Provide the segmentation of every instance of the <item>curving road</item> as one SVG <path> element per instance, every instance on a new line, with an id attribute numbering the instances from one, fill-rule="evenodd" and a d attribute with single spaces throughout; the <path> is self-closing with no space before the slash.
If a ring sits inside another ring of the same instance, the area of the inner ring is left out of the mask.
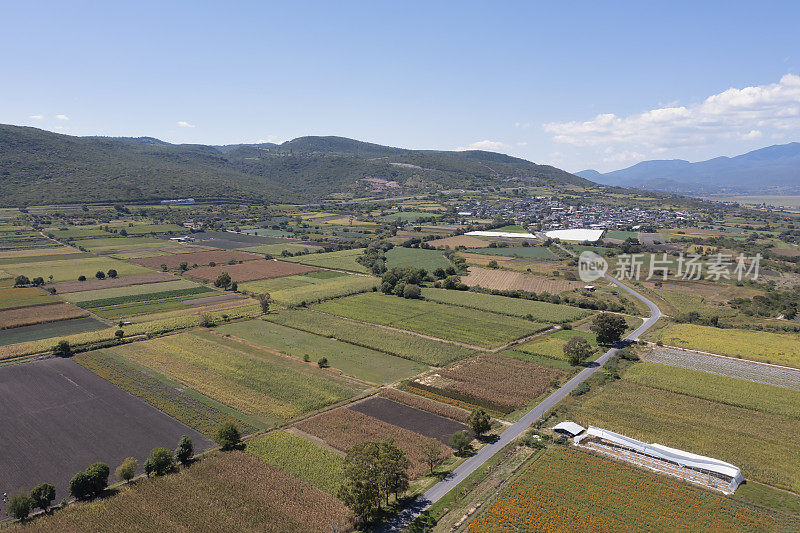
<path id="1" fill-rule="evenodd" d="M 423 494 L 409 506 L 379 528 L 380 532 L 398 532 L 407 527 L 414 519 L 453 489 L 462 481 L 497 453 L 512 440 L 521 434 L 579 385 L 593 374 L 609 359 L 618 352 L 618 348 L 611 348 L 589 366 L 581 371 L 531 410 L 501 434 L 498 440 L 481 448 L 476 454 L 457 467 L 454 471 Z M 638 328 L 623 339 L 627 341 L 633 341 L 655 324 L 662 315 L 657 305 L 635 290 L 621 283 L 609 275 L 604 273 L 604 277 L 646 304 L 652 314 Z"/>

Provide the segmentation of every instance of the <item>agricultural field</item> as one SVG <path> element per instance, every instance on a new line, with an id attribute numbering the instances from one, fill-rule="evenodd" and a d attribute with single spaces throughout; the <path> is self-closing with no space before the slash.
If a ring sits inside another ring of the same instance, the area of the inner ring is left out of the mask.
<path id="1" fill-rule="evenodd" d="M 398 220 L 402 222 L 414 222 L 419 219 L 441 218 L 441 215 L 433 212 L 415 211 L 404 211 L 393 213 L 381 217 L 383 221 L 390 222 L 394 222 Z"/>
<path id="2" fill-rule="evenodd" d="M 410 463 L 409 476 L 413 479 L 425 474 L 430 470 L 424 462 L 424 457 L 420 448 L 423 436 L 403 428 L 384 422 L 372 417 L 347 408 L 341 407 L 304 420 L 295 424 L 298 429 L 321 439 L 334 448 L 345 452 L 353 446 L 366 441 L 376 441 L 393 438 L 396 445 L 404 451 Z M 449 456 L 451 452 L 448 446 L 441 445 L 442 453 Z"/>
<path id="3" fill-rule="evenodd" d="M 524 407 L 551 388 L 552 382 L 560 380 L 564 375 L 564 371 L 498 354 L 486 354 L 456 364 L 408 382 L 405 389 L 414 392 L 418 390 L 454 400 L 457 406 L 469 408 L 480 407 L 492 412 L 503 415 Z"/>
<path id="4" fill-rule="evenodd" d="M 331 252 L 305 255 L 288 258 L 284 258 L 286 261 L 323 268 L 350 271 L 360 273 L 368 273 L 368 269 L 356 261 L 356 258 L 363 254 L 363 249 L 351 249 Z"/>
<path id="5" fill-rule="evenodd" d="M 93 257 L 92 255 L 70 248 L 74 253 L 61 253 L 49 255 L 45 255 L 41 254 L 32 256 L 30 255 L 11 257 L 6 257 L 0 258 L 0 267 L 6 268 L 10 265 L 22 263 L 54 261 L 55 260 L 65 260 L 86 258 Z M 36 251 L 38 250 L 24 250 L 24 252 Z"/>
<path id="6" fill-rule="evenodd" d="M 268 254 L 274 256 L 278 256 L 285 251 L 295 254 L 300 253 L 313 253 L 321 249 L 319 246 L 297 243 L 276 243 L 243 248 L 239 251 L 261 254 Z"/>
<path id="7" fill-rule="evenodd" d="M 116 533 L 155 528 L 161 531 L 204 531 L 209 532 L 258 531 L 274 533 L 309 532 L 329 533 L 331 523 L 337 524 L 341 531 L 349 530 L 353 523 L 352 513 L 336 498 L 266 463 L 256 456 L 240 451 L 213 454 L 175 474 L 141 480 L 130 486 L 122 488 L 116 495 L 74 505 L 69 508 L 35 520 L 19 528 L 20 532 L 44 532 L 86 531 L 88 523 L 92 530 Z"/>
<path id="8" fill-rule="evenodd" d="M 800 390 L 787 389 L 760 383 L 743 383 L 740 379 L 712 374 L 699 370 L 671 367 L 655 363 L 643 362 L 630 367 L 625 374 L 625 379 L 644 386 L 696 397 L 726 404 L 790 418 L 800 419 Z"/>
<path id="9" fill-rule="evenodd" d="M 393 330 L 378 330 L 373 326 L 335 316 L 304 310 L 289 310 L 264 316 L 266 320 L 326 337 L 332 337 L 357 346 L 362 346 L 407 359 L 430 365 L 440 366 L 478 354 L 475 350 L 457 345 Z"/>
<path id="10" fill-rule="evenodd" d="M 179 268 L 182 263 L 186 263 L 188 268 L 193 268 L 207 266 L 211 263 L 218 265 L 226 265 L 232 261 L 237 263 L 242 262 L 260 260 L 264 259 L 263 255 L 239 251 L 229 250 L 214 250 L 189 253 L 178 253 L 154 257 L 149 257 L 133 259 L 129 261 L 152 269 L 162 269 L 165 264 L 168 270 L 173 270 Z"/>
<path id="11" fill-rule="evenodd" d="M 566 361 L 566 357 L 564 356 L 563 349 L 569 339 L 575 336 L 580 336 L 586 339 L 596 350 L 598 346 L 596 339 L 596 335 L 590 332 L 585 332 L 573 330 L 558 330 L 514 347 L 515 351 Z"/>
<path id="12" fill-rule="evenodd" d="M 373 396 L 357 403 L 351 404 L 348 408 L 390 424 L 415 432 L 428 438 L 438 439 L 442 444 L 447 444 L 450 438 L 455 432 L 470 429 L 466 424 L 401 403 L 382 397 Z"/>
<path id="13" fill-rule="evenodd" d="M 343 476 L 344 460 L 343 456 L 308 439 L 287 431 L 280 430 L 271 432 L 263 436 L 247 441 L 245 452 L 257 457 L 280 470 L 329 494 L 335 496 L 342 482 Z"/>
<path id="14" fill-rule="evenodd" d="M 446 258 L 445 258 L 442 251 L 414 248 L 394 247 L 385 254 L 387 268 L 396 268 L 409 267 L 422 268 L 431 273 L 438 268 L 445 269 L 454 265 Z"/>
<path id="15" fill-rule="evenodd" d="M 89 316 L 88 312 L 69 303 L 52 303 L 44 305 L 37 305 L 25 307 L 0 310 L 0 330 L 17 327 L 84 317 Z"/>
<path id="16" fill-rule="evenodd" d="M 190 281 L 176 278 L 171 278 L 175 281 L 156 282 L 144 285 L 131 285 L 67 293 L 63 295 L 63 299 L 75 304 L 88 301 L 139 295 L 147 293 L 153 293 L 199 287 L 200 285 Z"/>
<path id="17" fill-rule="evenodd" d="M 761 364 L 745 360 L 715 356 L 684 350 L 660 347 L 655 347 L 641 354 L 644 360 L 671 366 L 699 370 L 710 373 L 782 387 L 800 390 L 800 370 L 788 370 L 787 368 Z"/>
<path id="18" fill-rule="evenodd" d="M 470 250 L 471 253 L 490 255 L 518 257 L 527 259 L 544 260 L 557 260 L 558 258 L 550 249 L 544 246 L 517 246 L 515 247 L 494 247 L 479 248 Z"/>
<path id="19" fill-rule="evenodd" d="M 363 390 L 363 386 L 336 376 L 332 372 L 317 368 L 316 363 L 308 364 L 207 332 L 181 334 L 110 348 L 111 353 L 156 371 L 208 397 L 269 425 L 282 422 L 348 398 Z"/>
<path id="20" fill-rule="evenodd" d="M 563 323 L 572 322 L 589 316 L 592 312 L 581 308 L 532 300 L 471 292 L 429 288 L 423 288 L 422 293 L 423 298 L 440 303 L 481 310 L 513 316 L 529 318 L 540 322 Z"/>
<path id="21" fill-rule="evenodd" d="M 3 330 L 0 336 L 0 347 L 20 343 L 24 343 L 57 337 L 63 337 L 80 333 L 89 332 L 109 328 L 106 324 L 92 317 L 80 318 L 56 321 L 16 327 L 9 329 Z M 0 353 L 0 360 L 3 359 L 2 353 Z"/>
<path id="22" fill-rule="evenodd" d="M 71 245 L 96 253 L 118 250 L 133 250 L 143 248 L 179 248 L 181 245 L 168 240 L 151 237 L 99 237 L 89 239 L 72 241 Z"/>
<path id="23" fill-rule="evenodd" d="M 240 291 L 257 294 L 269 293 L 272 300 L 284 305 L 290 306 L 316 303 L 324 300 L 352 295 L 369 291 L 380 285 L 380 279 L 361 275 L 350 275 L 335 271 L 324 270 L 301 275 L 281 277 L 244 283 L 238 287 Z"/>
<path id="24" fill-rule="evenodd" d="M 653 442 L 724 460 L 741 468 L 744 477 L 793 491 L 800 489 L 800 475 L 794 467 L 800 457 L 800 428 L 795 419 L 642 385 L 626 377 L 586 400 L 572 419 L 584 426 L 589 424 L 604 428 L 647 442 Z M 750 397 L 750 405 L 764 405 L 766 400 Z M 690 390 L 691 384 L 681 384 L 684 390 Z M 722 391 L 717 398 L 725 399 Z M 764 450 L 770 450 L 766 456 Z"/>
<path id="25" fill-rule="evenodd" d="M 125 391 L 143 400 L 158 409 L 209 438 L 213 438 L 219 427 L 227 422 L 234 422 L 244 435 L 254 432 L 256 428 L 248 423 L 247 417 L 205 396 L 185 387 L 157 372 L 126 360 L 116 355 L 110 350 L 96 350 L 79 354 L 72 357 L 73 361 Z"/>
<path id="26" fill-rule="evenodd" d="M 0 455 L 0 477 L 4 490 L 10 493 L 20 488 L 29 489 L 45 480 L 55 485 L 59 499 L 68 497 L 68 482 L 76 472 L 97 461 L 102 461 L 114 467 L 129 455 L 139 458 L 142 472 L 144 460 L 154 446 L 174 447 L 183 433 L 192 438 L 198 451 L 206 450 L 212 445 L 211 441 L 193 430 L 122 390 L 68 359 L 56 358 L 0 367 L 0 404 L 4 406 L 0 413 L 0 444 L 4 452 Z"/>
<path id="27" fill-rule="evenodd" d="M 483 248 L 487 246 L 487 241 L 475 237 L 464 235 L 457 235 L 459 236 L 447 237 L 430 241 L 427 243 L 432 247 L 442 249 L 450 248 L 451 249 L 455 249 L 460 246 L 468 248 Z"/>
<path id="28" fill-rule="evenodd" d="M 109 319 L 115 319 L 179 309 L 184 309 L 193 302 L 201 301 L 205 297 L 211 295 L 227 298 L 232 295 L 225 295 L 204 286 L 194 286 L 190 287 L 154 292 L 147 292 L 81 301 L 76 304 L 80 308 L 90 310 L 99 317 Z M 157 284 L 151 284 L 148 288 L 158 289 Z M 216 297 L 212 302 L 216 303 Z"/>
<path id="29" fill-rule="evenodd" d="M 313 364 L 323 357 L 327 358 L 330 365 L 346 374 L 371 383 L 389 383 L 415 375 L 427 370 L 427 366 L 371 349 L 353 345 L 334 339 L 313 334 L 262 320 L 257 319 L 252 321 L 238 322 L 217 327 L 216 331 L 224 335 L 230 335 L 281 353 L 287 354 L 299 358 L 308 357 Z"/>
<path id="30" fill-rule="evenodd" d="M 51 284 L 47 284 L 47 288 L 51 287 L 57 290 L 57 294 L 61 294 L 85 291 L 105 289 L 117 287 L 124 287 L 171 281 L 176 281 L 180 279 L 172 274 L 165 272 L 148 272 L 142 274 L 128 275 L 123 277 L 98 279 L 93 276 L 85 281 L 67 281 Z"/>
<path id="31" fill-rule="evenodd" d="M 661 476 L 599 456 L 565 447 L 550 449 L 541 457 L 531 462 L 468 527 L 470 533 L 537 530 L 553 531 L 566 529 L 591 531 L 630 530 L 675 531 L 772 531 L 787 528 L 783 517 L 742 505 L 720 494 L 697 488 L 666 476 Z"/>
<path id="32" fill-rule="evenodd" d="M 87 257 L 75 259 L 58 260 L 24 263 L 4 266 L 4 269 L 15 275 L 24 275 L 31 279 L 42 276 L 46 281 L 52 274 L 53 282 L 76 281 L 80 275 L 84 275 L 88 279 L 95 278 L 95 273 L 99 271 L 106 272 L 113 269 L 117 271 L 119 277 L 137 274 L 149 273 L 150 270 L 137 265 L 105 257 Z"/>
<path id="33" fill-rule="evenodd" d="M 55 303 L 60 301 L 59 299 L 35 287 L 26 287 L 22 288 L 10 288 L 0 289 L 0 310 Z"/>
<path id="34" fill-rule="evenodd" d="M 48 239 L 42 236 L 37 232 L 16 232 L 11 234 L 6 234 L 0 235 L 0 252 L 37 249 L 52 249 L 61 248 L 61 244 Z"/>
<path id="35" fill-rule="evenodd" d="M 0 251 L 0 262 L 4 263 L 10 260 L 14 260 L 27 258 L 54 257 L 60 255 L 71 255 L 81 253 L 75 248 L 67 246 L 59 246 L 61 247 L 47 248 L 39 248 L 15 250 Z M 30 263 L 33 259 L 26 261 Z"/>
<path id="36" fill-rule="evenodd" d="M 266 260 L 262 259 L 258 261 L 247 261 L 240 264 L 200 267 L 187 271 L 185 275 L 192 278 L 207 281 L 213 281 L 224 272 L 229 274 L 233 282 L 244 282 L 286 276 L 308 273 L 319 269 L 313 267 L 274 260 Z"/>
<path id="37" fill-rule="evenodd" d="M 747 359 L 796 367 L 800 367 L 800 335 L 791 333 L 774 333 L 762 331 L 741 330 L 728 328 L 724 329 L 690 324 L 670 324 L 660 333 L 660 340 L 666 345 L 692 349 L 733 356 Z"/>
<path id="38" fill-rule="evenodd" d="M 422 300 L 412 300 L 375 293 L 369 293 L 343 299 L 325 302 L 317 305 L 313 309 L 344 317 L 394 327 L 440 338 L 488 348 L 494 348 L 546 329 L 547 325 L 488 312 L 451 306 Z"/>
<path id="39" fill-rule="evenodd" d="M 379 396 L 396 402 L 447 418 L 461 422 L 466 424 L 470 412 L 466 410 L 450 405 L 432 400 L 416 394 L 409 393 L 393 388 L 385 388 L 379 394 Z"/>
<path id="40" fill-rule="evenodd" d="M 461 281 L 468 286 L 475 286 L 493 290 L 519 290 L 538 293 L 547 292 L 554 294 L 582 288 L 584 283 L 577 281 L 571 281 L 564 279 L 552 279 L 520 272 L 477 267 L 471 266 L 468 270 L 468 275 L 462 277 Z"/>

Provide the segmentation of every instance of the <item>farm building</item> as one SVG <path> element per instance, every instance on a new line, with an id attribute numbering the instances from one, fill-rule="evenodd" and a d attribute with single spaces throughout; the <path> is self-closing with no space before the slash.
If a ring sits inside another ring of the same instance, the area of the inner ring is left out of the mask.
<path id="1" fill-rule="evenodd" d="M 585 429 L 585 428 L 576 423 L 569 421 L 565 421 L 559 423 L 552 428 L 554 432 L 565 435 L 571 437 L 575 437 L 581 434 Z"/>
<path id="2" fill-rule="evenodd" d="M 464 233 L 465 235 L 472 236 L 496 237 L 505 238 L 517 238 L 534 239 L 537 237 L 535 235 L 530 233 L 516 232 L 490 231 L 472 231 Z"/>
<path id="3" fill-rule="evenodd" d="M 603 429 L 590 426 L 585 433 L 574 439 L 576 444 L 661 473 L 670 475 L 726 493 L 731 495 L 744 480 L 740 469 L 727 462 L 656 444 L 649 444 Z"/>
<path id="4" fill-rule="evenodd" d="M 545 235 L 549 238 L 557 238 L 564 241 L 597 242 L 602 236 L 605 230 L 599 229 L 564 229 L 562 230 L 554 230 L 545 232 Z"/>

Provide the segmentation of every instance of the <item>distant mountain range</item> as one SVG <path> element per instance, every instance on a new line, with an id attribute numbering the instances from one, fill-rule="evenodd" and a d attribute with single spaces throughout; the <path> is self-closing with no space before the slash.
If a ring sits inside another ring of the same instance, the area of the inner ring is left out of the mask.
<path id="1" fill-rule="evenodd" d="M 734 157 L 719 157 L 705 161 L 692 163 L 684 160 L 657 160 L 645 161 L 624 169 L 606 173 L 600 173 L 594 170 L 581 171 L 575 174 L 589 180 L 608 185 L 663 191 L 674 193 L 696 195 L 721 194 L 800 194 L 800 143 L 794 142 L 788 144 L 771 146 Z"/>
<path id="2" fill-rule="evenodd" d="M 383 146 L 340 137 L 302 137 L 277 145 L 270 143 L 219 146 L 172 144 L 153 138 L 74 137 L 29 127 L 0 125 L 0 206 L 103 202 L 143 202 L 190 197 L 200 200 L 259 202 L 303 202 L 334 198 L 339 193 L 376 193 L 397 194 L 448 189 L 483 189 L 487 187 L 527 184 L 596 186 L 595 184 L 560 169 L 493 152 L 412 150 Z"/>

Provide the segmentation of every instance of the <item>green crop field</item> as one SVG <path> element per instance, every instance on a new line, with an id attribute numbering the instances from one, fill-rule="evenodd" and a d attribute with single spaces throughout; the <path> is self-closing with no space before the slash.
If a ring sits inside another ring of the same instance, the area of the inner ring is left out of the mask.
<path id="1" fill-rule="evenodd" d="M 653 442 L 720 459 L 736 465 L 741 469 L 745 478 L 749 478 L 794 491 L 800 490 L 800 472 L 794 467 L 800 460 L 800 428 L 795 419 L 641 385 L 630 379 L 623 379 L 608 387 L 601 393 L 586 400 L 578 412 L 569 416 L 582 425 L 590 424 L 648 442 Z M 752 383 L 742 382 L 741 389 Z"/>
<path id="2" fill-rule="evenodd" d="M 281 277 L 244 283 L 239 286 L 241 291 L 257 294 L 262 293 L 269 293 L 273 300 L 284 305 L 299 305 L 303 303 L 310 304 L 328 299 L 342 297 L 369 291 L 380 285 L 380 280 L 376 278 L 357 275 L 348 275 L 333 271 L 320 271 L 302 275 Z"/>
<path id="3" fill-rule="evenodd" d="M 88 250 L 92 252 L 99 252 L 120 249 L 135 249 L 139 248 L 179 246 L 179 245 L 168 240 L 151 237 L 99 237 L 88 239 L 74 241 L 72 244 Z"/>
<path id="4" fill-rule="evenodd" d="M 90 254 L 75 251 L 77 253 L 64 253 L 48 255 L 44 255 L 11 257 L 0 257 L 0 266 L 4 268 L 9 265 L 22 263 L 41 262 L 87 258 L 94 257 Z"/>
<path id="5" fill-rule="evenodd" d="M 336 269 L 362 273 L 368 273 L 367 268 L 357 262 L 356 258 L 363 254 L 363 249 L 354 249 L 331 252 L 310 254 L 300 256 L 283 258 L 286 261 L 324 268 Z"/>
<path id="6" fill-rule="evenodd" d="M 516 247 L 504 247 L 490 248 L 492 247 L 483 248 L 469 249 L 470 253 L 476 253 L 488 255 L 509 256 L 529 259 L 552 260 L 558 259 L 556 255 L 548 248 L 544 246 L 520 246 Z"/>
<path id="7" fill-rule="evenodd" d="M 664 344 L 750 359 L 796 367 L 800 367 L 800 335 L 789 333 L 775 333 L 759 331 L 732 329 L 725 329 L 689 324 L 671 324 L 661 331 L 660 339 Z"/>
<path id="8" fill-rule="evenodd" d="M 111 269 L 116 270 L 119 276 L 153 272 L 141 266 L 105 257 L 97 257 L 91 256 L 85 258 L 61 260 L 55 260 L 39 262 L 35 261 L 11 265 L 3 268 L 14 275 L 24 275 L 32 279 L 36 277 L 43 277 L 46 281 L 51 274 L 54 282 L 77 280 L 80 274 L 92 279 L 97 271 L 106 272 Z"/>
<path id="9" fill-rule="evenodd" d="M 645 362 L 630 367 L 625 374 L 625 379 L 642 385 L 763 412 L 793 418 L 800 418 L 800 390 L 790 389 L 713 374 L 701 371 Z"/>
<path id="10" fill-rule="evenodd" d="M 434 212 L 412 211 L 402 211 L 404 212 L 391 213 L 380 218 L 383 220 L 389 222 L 393 222 L 399 219 L 403 222 L 413 222 L 419 219 L 430 218 L 439 218 L 442 216 Z"/>
<path id="11" fill-rule="evenodd" d="M 413 248 L 396 247 L 386 252 L 386 268 L 405 267 L 424 268 L 428 273 L 432 273 L 437 268 L 446 268 L 453 265 L 448 259 L 443 256 L 443 252 L 439 250 L 433 250 Z"/>
<path id="12" fill-rule="evenodd" d="M 110 349 L 115 354 L 161 373 L 209 397 L 243 413 L 254 417 L 268 425 L 282 422 L 348 398 L 360 391 L 363 387 L 319 368 L 314 364 L 303 363 L 207 332 L 175 335 L 121 346 Z"/>
<path id="13" fill-rule="evenodd" d="M 58 302 L 59 299 L 47 293 L 40 289 L 32 287 L 26 287 L 22 288 L 8 288 L 0 289 L 0 310 L 14 308 Z"/>
<path id="14" fill-rule="evenodd" d="M 78 303 L 93 300 L 97 300 L 157 292 L 161 292 L 198 287 L 198 284 L 188 280 L 178 280 L 110 288 L 66 293 L 59 295 L 64 299 L 72 303 Z"/>
<path id="15" fill-rule="evenodd" d="M 593 347 L 597 348 L 596 335 L 590 332 L 584 332 L 573 330 L 558 330 L 525 343 L 515 346 L 513 350 L 522 352 L 532 355 L 538 355 L 554 359 L 563 360 L 567 360 L 563 353 L 563 349 L 569 339 L 575 336 L 580 336 L 586 339 Z"/>
<path id="16" fill-rule="evenodd" d="M 298 435 L 284 431 L 275 431 L 263 436 L 248 441 L 245 451 L 278 468 L 289 475 L 315 486 L 321 490 L 335 496 L 343 480 L 344 458 L 339 454 Z"/>
<path id="17" fill-rule="evenodd" d="M 262 320 L 253 320 L 223 325 L 216 328 L 219 333 L 231 335 L 298 358 L 308 357 L 313 364 L 323 357 L 327 358 L 330 365 L 351 376 L 373 383 L 384 383 L 393 382 L 428 370 L 427 366 L 371 349 L 353 345 L 334 339 L 313 334 Z"/>
<path id="18" fill-rule="evenodd" d="M 544 455 L 526 465 L 519 476 L 508 484 L 491 504 L 469 524 L 469 533 L 509 531 L 558 531 L 567 529 L 581 531 L 739 531 L 743 532 L 781 530 L 788 528 L 783 517 L 744 505 L 720 494 L 694 487 L 675 479 L 649 472 L 599 456 L 568 448 L 550 448 Z"/>
<path id="19" fill-rule="evenodd" d="M 149 302 L 163 300 L 178 298 L 184 299 L 188 297 L 203 295 L 208 295 L 208 293 L 216 293 L 217 291 L 201 285 L 196 285 L 193 287 L 183 288 L 157 292 L 148 292 L 137 294 L 130 294 L 119 296 L 97 299 L 83 301 L 78 303 L 77 306 L 84 309 L 92 309 L 123 305 L 133 303 Z"/>
<path id="20" fill-rule="evenodd" d="M 631 231 L 607 230 L 604 236 L 605 238 L 624 240 L 629 238 L 638 239 L 638 233 Z"/>
<path id="21" fill-rule="evenodd" d="M 245 416 L 195 391 L 186 388 L 155 371 L 135 364 L 116 355 L 110 350 L 98 350 L 75 355 L 72 360 L 129 393 L 141 398 L 158 409 L 212 439 L 219 427 L 227 422 L 234 422 L 243 434 L 250 434 L 257 429 L 245 421 Z"/>
<path id="22" fill-rule="evenodd" d="M 581 308 L 530 300 L 465 291 L 459 291 L 442 289 L 424 288 L 421 295 L 426 299 L 442 303 L 520 317 L 530 317 L 534 320 L 541 322 L 562 323 L 571 322 L 589 316 L 592 312 Z"/>
<path id="23" fill-rule="evenodd" d="M 502 232 L 526 233 L 529 232 L 520 225 L 512 224 L 514 225 L 508 225 L 497 228 L 492 229 L 491 231 Z"/>
<path id="24" fill-rule="evenodd" d="M 452 362 L 474 356 L 480 352 L 460 346 L 393 330 L 377 329 L 373 326 L 348 320 L 338 317 L 306 310 L 288 310 L 275 314 L 266 315 L 266 320 L 327 337 L 332 337 L 359 346 L 363 346 L 381 351 L 407 359 L 431 365 L 442 366 Z"/>
<path id="25" fill-rule="evenodd" d="M 315 309 L 348 318 L 395 327 L 441 338 L 489 348 L 496 347 L 546 329 L 547 325 L 516 318 L 483 311 L 452 306 L 421 300 L 412 300 L 375 293 L 368 293 L 357 296 L 320 303 Z"/>

